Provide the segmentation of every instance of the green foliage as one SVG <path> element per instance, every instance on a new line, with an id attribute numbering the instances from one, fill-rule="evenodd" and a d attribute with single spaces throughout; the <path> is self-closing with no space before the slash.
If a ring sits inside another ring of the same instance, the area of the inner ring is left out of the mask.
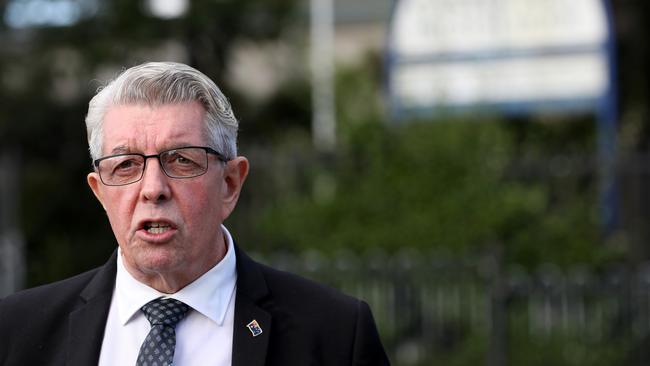
<path id="1" fill-rule="evenodd" d="M 597 366 L 624 365 L 635 364 L 629 362 L 630 352 L 638 339 L 630 334 L 619 334 L 615 336 L 609 333 L 602 332 L 610 327 L 612 323 L 602 322 L 597 318 L 589 318 L 589 322 L 594 324 L 588 333 L 583 329 L 572 329 L 569 325 L 563 331 L 562 327 L 556 326 L 552 329 L 545 331 L 539 329 L 531 331 L 527 319 L 529 315 L 524 306 L 510 308 L 510 321 L 508 343 L 508 355 L 510 364 L 517 365 L 543 366 L 547 365 L 568 366 L 580 366 L 584 365 Z"/>
<path id="2" fill-rule="evenodd" d="M 595 212 L 596 194 L 591 185 L 558 202 L 553 201 L 554 191 L 543 181 L 519 179 L 512 169 L 516 146 L 513 136 L 504 123 L 497 121 L 470 122 L 461 120 L 442 121 L 423 121 L 397 126 L 377 122 L 358 125 L 348 139 L 348 145 L 339 151 L 333 168 L 328 168 L 314 160 L 311 168 L 313 172 L 312 188 L 298 195 L 294 192 L 269 210 L 262 221 L 262 231 L 272 247 L 300 249 L 317 248 L 327 252 L 342 249 L 361 251 L 376 247 L 393 251 L 404 247 L 449 249 L 459 254 L 482 250 L 494 245 L 505 245 L 507 259 L 533 265 L 548 260 L 560 263 L 590 262 L 600 259 L 597 244 L 599 235 Z M 319 184 L 329 185 L 333 194 L 323 196 L 318 193 Z"/>
<path id="3" fill-rule="evenodd" d="M 320 156 L 311 150 L 307 135 L 295 134 L 276 142 L 262 168 L 253 163 L 253 175 L 262 173 L 264 185 L 274 192 L 271 203 L 257 207 L 255 215 L 260 217 L 251 237 L 261 251 L 284 249 L 299 251 L 314 248 L 330 253 L 342 249 L 364 252 L 372 248 L 381 248 L 392 252 L 404 247 L 441 249 L 461 255 L 502 247 L 508 263 L 519 263 L 531 266 L 548 261 L 560 264 L 581 263 L 601 263 L 611 259 L 613 254 L 602 244 L 598 218 L 598 180 L 596 168 L 588 163 L 595 153 L 595 132 L 593 119 L 582 115 L 574 118 L 553 116 L 534 119 L 508 119 L 475 115 L 440 117 L 428 120 L 390 122 L 383 117 L 382 102 L 377 93 L 381 73 L 379 59 L 370 54 L 363 66 L 340 69 L 337 75 L 337 106 L 339 146 L 336 155 Z M 253 186 L 261 183 L 254 176 L 247 189 L 256 190 Z"/>

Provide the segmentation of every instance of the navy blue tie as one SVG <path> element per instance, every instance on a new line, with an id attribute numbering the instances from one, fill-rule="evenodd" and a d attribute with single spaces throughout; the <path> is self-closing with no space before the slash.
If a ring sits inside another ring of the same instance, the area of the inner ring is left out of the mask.
<path id="1" fill-rule="evenodd" d="M 141 309 L 151 325 L 151 329 L 141 346 L 137 361 L 135 366 L 171 366 L 173 362 L 175 346 L 176 342 L 175 329 L 176 324 L 182 320 L 190 307 L 178 300 L 169 298 L 158 298 L 144 305 Z"/>

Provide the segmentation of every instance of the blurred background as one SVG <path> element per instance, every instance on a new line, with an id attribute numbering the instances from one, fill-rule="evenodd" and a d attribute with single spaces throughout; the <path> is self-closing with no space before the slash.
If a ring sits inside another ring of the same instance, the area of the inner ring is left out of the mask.
<path id="1" fill-rule="evenodd" d="M 84 125 L 87 103 L 99 86 L 125 68 L 149 60 L 180 61 L 200 69 L 223 88 L 241 122 L 240 153 L 251 160 L 252 169 L 237 210 L 226 223 L 241 246 L 259 260 L 335 286 L 370 303 L 393 365 L 650 365 L 650 270 L 649 107 L 648 2 L 637 0 L 309 0 L 4 0 L 0 5 L 0 298 L 20 289 L 58 280 L 103 264 L 116 247 L 109 224 L 84 179 L 91 168 Z"/>

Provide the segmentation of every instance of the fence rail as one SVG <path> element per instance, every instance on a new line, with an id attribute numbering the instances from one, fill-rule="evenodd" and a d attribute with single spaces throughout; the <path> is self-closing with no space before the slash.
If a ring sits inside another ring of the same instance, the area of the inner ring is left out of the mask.
<path id="1" fill-rule="evenodd" d="M 547 263 L 534 270 L 527 270 L 520 266 L 500 267 L 494 256 L 461 260 L 438 254 L 406 251 L 392 255 L 380 252 L 360 256 L 347 252 L 326 256 L 313 250 L 299 255 L 277 254 L 267 257 L 256 255 L 260 260 L 278 268 L 288 270 L 328 284 L 369 302 L 390 356 L 395 365 L 481 365 L 533 365 L 537 364 L 574 365 L 643 365 L 650 361 L 640 352 L 650 333 L 650 263 L 633 269 L 620 267 L 597 272 L 581 266 L 565 269 Z"/>

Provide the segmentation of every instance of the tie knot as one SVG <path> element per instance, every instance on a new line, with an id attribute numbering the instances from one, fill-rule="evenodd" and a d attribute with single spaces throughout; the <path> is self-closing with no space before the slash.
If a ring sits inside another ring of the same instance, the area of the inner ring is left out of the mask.
<path id="1" fill-rule="evenodd" d="M 179 300 L 168 298 L 158 298 L 144 305 L 141 309 L 152 326 L 160 324 L 167 325 L 173 327 L 184 318 L 189 308 L 189 306 Z"/>

